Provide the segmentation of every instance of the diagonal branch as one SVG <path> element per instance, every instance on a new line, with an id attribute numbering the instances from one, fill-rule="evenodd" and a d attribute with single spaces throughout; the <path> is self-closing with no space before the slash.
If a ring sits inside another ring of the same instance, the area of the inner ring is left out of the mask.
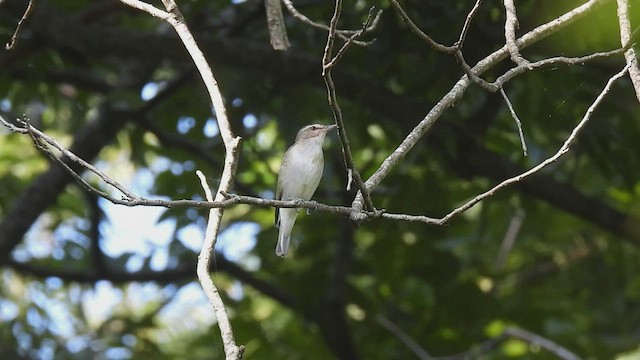
<path id="1" fill-rule="evenodd" d="M 412 351 L 417 358 L 421 360 L 434 360 L 434 357 L 430 356 L 422 346 L 421 346 L 410 336 L 401 328 L 382 314 L 378 314 L 375 319 L 378 323 L 388 331 L 398 338 L 408 349 Z"/>
<path id="2" fill-rule="evenodd" d="M 459 39 L 454 45 L 456 48 L 461 49 L 466 38 L 467 33 L 471 22 L 476 13 L 479 8 L 482 1 L 483 0 L 477 0 L 475 4 L 470 11 L 467 16 L 460 35 Z"/>
<path id="3" fill-rule="evenodd" d="M 29 2 L 25 11 L 23 15 L 16 25 L 16 28 L 9 42 L 5 45 L 5 49 L 8 50 L 12 50 L 14 47 L 16 43 L 21 29 L 24 22 L 26 21 L 30 14 L 33 8 L 35 0 L 29 0 Z"/>
<path id="4" fill-rule="evenodd" d="M 406 12 L 401 6 L 397 0 L 390 0 L 391 4 L 401 18 L 417 36 L 427 43 L 433 48 L 444 53 L 453 54 L 460 51 L 462 48 L 472 20 L 480 6 L 482 0 L 476 0 L 476 2 L 467 15 L 458 39 L 453 45 L 449 46 L 444 45 L 437 42 L 418 27 L 411 19 Z"/>
<path id="5" fill-rule="evenodd" d="M 324 24 L 315 22 L 307 17 L 296 9 L 291 1 L 292 0 L 282 0 L 282 1 L 293 16 L 293 17 L 297 19 L 303 23 L 308 25 L 322 30 L 329 31 L 330 27 Z M 350 30 L 342 30 L 336 29 L 335 33 L 339 37 L 344 41 L 348 41 L 350 37 L 358 31 Z M 376 15 L 369 25 L 366 31 L 369 32 L 376 28 L 378 24 L 381 17 L 382 12 L 380 10 Z M 369 45 L 371 41 L 368 42 L 364 41 L 353 40 L 353 43 L 357 45 L 364 46 Z"/>
<path id="6" fill-rule="evenodd" d="M 397 0 L 390 0 L 391 5 L 392 5 L 401 18 L 417 36 L 427 43 L 433 48 L 439 51 L 446 53 L 454 53 L 458 47 L 455 46 L 447 46 L 439 43 L 432 38 L 420 29 L 411 19 L 406 12 L 401 6 Z"/>
<path id="7" fill-rule="evenodd" d="M 578 360 L 582 359 L 567 349 L 548 339 L 536 334 L 520 328 L 513 327 L 509 327 L 504 330 L 504 335 L 522 340 L 532 345 L 536 345 L 550 352 L 560 358 L 566 360 Z"/>
<path id="8" fill-rule="evenodd" d="M 507 186 L 521 181 L 528 177 L 537 173 L 547 166 L 555 162 L 569 151 L 571 146 L 580 132 L 589 121 L 593 113 L 609 91 L 613 83 L 624 75 L 628 70 L 628 65 L 609 79 L 604 88 L 589 107 L 581 120 L 572 131 L 558 151 L 552 156 L 522 174 L 512 177 L 503 181 L 497 185 L 468 201 L 461 206 L 455 209 L 441 219 L 444 223 L 448 222 L 451 218 L 469 209 L 479 202 L 491 196 L 497 191 Z"/>
<path id="9" fill-rule="evenodd" d="M 469 77 L 465 75 L 457 81 L 449 92 L 443 96 L 440 100 L 387 158 L 382 163 L 378 169 L 369 178 L 365 183 L 368 191 L 372 191 L 392 170 L 427 132 L 443 113 L 461 99 L 471 83 Z M 542 39 L 585 16 L 591 11 L 609 0 L 591 0 L 562 15 L 528 32 L 516 41 L 516 45 L 521 49 Z M 506 45 L 481 60 L 472 70 L 478 76 L 510 55 Z M 358 194 L 352 205 L 356 209 L 362 209 L 364 204 L 362 194 Z M 360 220 L 352 217 L 354 221 Z"/>
<path id="10" fill-rule="evenodd" d="M 522 123 L 515 110 L 504 89 L 504 88 L 500 87 L 500 92 L 506 103 L 512 116 L 516 123 L 523 152 L 524 156 L 527 157 L 527 146 L 525 141 L 522 127 Z"/>
<path id="11" fill-rule="evenodd" d="M 485 341 L 475 345 L 465 352 L 454 355 L 436 357 L 429 355 L 424 348 L 401 328 L 383 315 L 380 314 L 376 316 L 376 321 L 395 336 L 421 360 L 466 360 L 479 358 L 496 348 L 499 344 L 510 338 L 515 338 L 523 341 L 529 344 L 538 346 L 564 360 L 579 360 L 582 359 L 566 348 L 542 336 L 518 327 L 506 327 L 502 333 L 496 337 Z"/>

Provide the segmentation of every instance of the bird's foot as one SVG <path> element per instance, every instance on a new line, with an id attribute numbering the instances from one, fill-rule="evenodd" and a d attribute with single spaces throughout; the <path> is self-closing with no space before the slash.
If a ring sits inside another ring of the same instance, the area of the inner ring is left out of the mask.
<path id="1" fill-rule="evenodd" d="M 315 211 L 317 211 L 318 207 L 318 205 L 317 201 L 311 200 L 309 201 L 314 204 L 314 208 L 313 209 L 309 208 L 306 209 L 306 214 L 309 215 L 311 214 L 312 210 Z"/>

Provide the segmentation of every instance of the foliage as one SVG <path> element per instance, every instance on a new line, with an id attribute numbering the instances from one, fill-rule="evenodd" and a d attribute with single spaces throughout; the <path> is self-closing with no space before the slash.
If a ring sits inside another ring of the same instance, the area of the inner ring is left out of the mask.
<path id="1" fill-rule="evenodd" d="M 346 217 L 320 212 L 299 216 L 290 257 L 281 260 L 273 254 L 277 236 L 271 208 L 241 205 L 226 210 L 213 279 L 224 295 L 238 343 L 246 346 L 245 357 L 252 359 L 324 359 L 328 358 L 405 359 L 415 355 L 376 320 L 380 315 L 390 319 L 434 357 L 461 353 L 513 326 L 535 332 L 586 358 L 601 359 L 637 355 L 640 338 L 640 254 L 639 113 L 631 82 L 626 78 L 616 84 L 567 156 L 537 176 L 499 192 L 443 226 L 377 219 L 355 228 Z M 0 256 L 0 355 L 40 359 L 130 358 L 221 358 L 223 350 L 213 315 L 195 280 L 195 261 L 205 222 L 206 211 L 182 208 L 158 209 L 140 208 L 124 216 L 132 225 L 131 233 L 116 229 L 115 215 L 129 211 L 90 196 L 67 176 L 58 182 L 52 164 L 20 134 L 0 134 L 0 228 L 21 221 L 13 211 L 24 201 L 41 210 L 18 239 L 0 236 L 0 250 L 12 241 L 20 244 Z M 13 119 L 26 113 L 33 124 L 69 147 L 90 148 L 79 140 L 101 121 L 107 129 L 84 140 L 98 147 L 87 159 L 136 192 L 165 199 L 203 199 L 194 169 L 202 169 L 214 186 L 222 168 L 223 149 L 203 85 L 181 44 L 165 23 L 113 1 L 56 1 L 37 3 L 14 50 L 0 51 L 0 115 Z M 557 151 L 611 75 L 623 68 L 622 55 L 584 64 L 538 69 L 509 81 L 505 88 L 522 122 L 530 155 L 524 158 L 513 119 L 501 97 L 474 87 L 442 118 L 372 194 L 375 205 L 390 212 L 441 216 L 494 184 L 535 165 Z M 281 156 L 303 124 L 333 122 L 319 65 L 327 34 L 285 15 L 292 48 L 281 54 L 270 49 L 262 1 L 191 1 L 178 4 L 210 61 L 226 99 L 233 130 L 243 137 L 236 192 L 272 198 Z M 335 68 L 334 77 L 356 165 L 366 179 L 463 74 L 454 57 L 434 51 L 412 34 L 386 1 L 345 2 L 340 28 L 359 29 L 370 5 L 384 11 L 371 45 L 351 48 Z M 529 59 L 607 51 L 619 46 L 615 2 L 610 2 L 573 25 L 522 52 Z M 453 44 L 473 1 L 406 1 L 402 5 L 415 23 L 441 43 Z M 463 51 L 471 65 L 503 43 L 504 10 L 500 2 L 486 1 L 474 18 Z M 327 139 L 324 177 L 314 198 L 321 203 L 350 206 L 356 191 L 345 191 L 346 174 L 337 137 Z M 575 7 L 579 1 L 549 2 L 519 1 L 520 34 Z M 512 338 L 481 356 L 488 359 L 537 359 L 554 358 L 539 347 Z M 8 40 L 25 8 L 21 1 L 0 2 L 0 33 Z M 334 9 L 329 1 L 294 2 L 307 17 L 327 23 Z M 525 215 L 513 245 L 505 250 L 507 228 L 520 213 Z M 150 234 L 134 232 L 140 218 L 157 217 L 158 222 Z M 485 76 L 490 81 L 512 66 L 507 59 Z M 108 190 L 94 175 L 82 174 L 91 183 Z M 43 193 L 34 187 L 39 178 L 49 185 Z M 638 25 L 640 12 L 634 12 L 631 24 Z"/>

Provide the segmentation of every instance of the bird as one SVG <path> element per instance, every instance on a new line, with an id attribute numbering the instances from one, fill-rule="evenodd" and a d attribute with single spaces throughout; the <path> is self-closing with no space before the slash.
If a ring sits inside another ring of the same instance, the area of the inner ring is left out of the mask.
<path id="1" fill-rule="evenodd" d="M 324 169 L 324 157 L 322 148 L 326 134 L 331 130 L 337 127 L 337 125 L 329 125 L 313 124 L 305 126 L 298 131 L 294 144 L 285 152 L 280 168 L 275 199 L 280 200 L 290 200 L 295 199 L 310 200 L 318 186 Z M 275 252 L 277 256 L 284 257 L 288 254 L 291 232 L 296 220 L 297 214 L 301 209 L 297 208 L 281 208 L 275 207 L 275 222 L 279 230 L 278 240 Z"/>

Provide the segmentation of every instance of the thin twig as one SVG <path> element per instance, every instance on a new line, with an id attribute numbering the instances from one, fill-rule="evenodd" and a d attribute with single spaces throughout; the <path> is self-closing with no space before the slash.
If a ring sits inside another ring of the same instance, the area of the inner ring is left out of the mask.
<path id="1" fill-rule="evenodd" d="M 520 328 L 509 327 L 504 330 L 504 335 L 520 339 L 532 345 L 536 345 L 550 352 L 560 358 L 566 360 L 578 360 L 582 359 L 567 349 L 546 338 L 539 335 Z"/>
<path id="2" fill-rule="evenodd" d="M 564 65 L 576 65 L 595 60 L 604 58 L 623 53 L 627 49 L 623 48 L 622 48 L 609 51 L 593 53 L 585 56 L 575 57 L 553 57 L 529 63 L 527 66 L 521 66 L 519 65 L 507 71 L 496 79 L 493 83 L 488 83 L 489 85 L 494 86 L 499 89 L 505 85 L 508 81 L 521 74 L 531 69 L 535 69 L 549 66 Z"/>
<path id="3" fill-rule="evenodd" d="M 626 61 L 629 65 L 629 74 L 638 100 L 640 103 L 640 66 L 634 49 L 631 45 L 632 41 L 632 37 L 631 28 L 628 11 L 629 5 L 627 0 L 617 0 L 617 16 L 619 21 L 621 44 L 624 48 L 629 47 L 625 54 Z"/>
<path id="4" fill-rule="evenodd" d="M 513 106 L 508 97 L 503 87 L 500 87 L 500 92 L 506 102 L 512 117 L 516 123 L 518 131 L 523 152 L 524 156 L 527 157 L 527 146 L 524 137 L 521 120 L 519 118 L 513 107 Z"/>
<path id="5" fill-rule="evenodd" d="M 380 314 L 375 317 L 377 322 L 402 342 L 418 359 L 425 360 L 466 360 L 478 358 L 492 350 L 498 345 L 509 337 L 519 339 L 529 344 L 538 346 L 564 360 L 582 360 L 577 355 L 564 347 L 542 336 L 520 328 L 514 327 L 508 327 L 498 336 L 494 338 L 475 345 L 470 349 L 462 353 L 448 356 L 436 357 L 429 355 L 424 348 L 420 345 L 402 329 L 386 317 Z"/>
<path id="6" fill-rule="evenodd" d="M 9 42 L 5 45 L 5 50 L 9 50 L 13 49 L 17 41 L 18 36 L 22 26 L 32 11 L 35 0 L 30 0 L 26 9 L 21 18 L 18 22 L 16 26 L 16 28 Z"/>
<path id="7" fill-rule="evenodd" d="M 335 3 L 334 13 L 330 22 L 328 36 L 322 59 L 322 75 L 327 89 L 328 99 L 338 130 L 339 137 L 341 142 L 344 161 L 347 171 L 351 176 L 346 188 L 350 188 L 350 182 L 352 177 L 363 196 L 366 211 L 376 211 L 369 193 L 360 174 L 355 167 L 354 161 L 351 152 L 341 110 L 338 103 L 335 86 L 332 76 L 332 70 L 336 63 L 344 54 L 352 42 L 359 37 L 365 34 L 371 23 L 374 10 L 374 8 L 370 8 L 368 16 L 361 29 L 350 37 L 339 50 L 335 56 L 332 55 L 335 42 L 337 24 L 340 17 L 342 6 L 342 0 L 336 0 Z"/>
<path id="8" fill-rule="evenodd" d="M 424 32 L 413 22 L 405 11 L 401 6 L 397 0 L 390 0 L 390 2 L 396 11 L 402 19 L 417 36 L 429 44 L 433 48 L 439 51 L 446 53 L 452 53 L 457 50 L 457 46 L 448 46 L 441 44 L 437 42 Z"/>
<path id="9" fill-rule="evenodd" d="M 444 45 L 437 42 L 418 27 L 411 19 L 406 12 L 401 6 L 397 0 L 390 0 L 391 4 L 401 18 L 417 36 L 429 44 L 432 48 L 445 53 L 453 54 L 462 48 L 472 20 L 480 6 L 482 0 L 476 0 L 476 2 L 467 15 L 458 40 L 451 46 Z"/>
<path id="10" fill-rule="evenodd" d="M 83 160 L 67 149 L 58 142 L 38 129 L 32 126 L 26 118 L 22 120 L 18 120 L 26 127 L 23 129 L 17 128 L 19 132 L 28 133 L 36 145 L 40 145 L 40 150 L 44 151 L 48 156 L 57 159 L 59 163 L 64 164 L 64 162 L 53 155 L 49 150 L 42 146 L 41 140 L 55 148 L 72 161 L 79 164 L 95 174 L 108 184 L 114 187 L 124 195 L 124 201 L 133 201 L 140 200 L 140 197 L 134 194 L 125 187 L 112 179 L 99 169 L 93 165 Z M 102 196 L 107 194 L 100 191 L 98 195 Z M 70 172 L 75 174 L 75 173 L 69 168 Z"/>
<path id="11" fill-rule="evenodd" d="M 469 209 L 479 202 L 491 196 L 497 191 L 511 184 L 519 182 L 532 175 L 538 172 L 547 166 L 555 162 L 565 154 L 567 153 L 580 132 L 591 118 L 593 113 L 609 91 L 613 83 L 624 75 L 628 70 L 628 64 L 619 72 L 610 78 L 604 88 L 589 107 L 580 122 L 574 128 L 558 151 L 553 155 L 529 170 L 519 175 L 510 178 L 503 181 L 489 190 L 480 194 L 459 207 L 455 209 L 441 219 L 445 223 L 453 217 Z"/>
<path id="12" fill-rule="evenodd" d="M 525 211 L 521 208 L 517 208 L 509 223 L 507 230 L 501 243 L 500 249 L 498 253 L 495 267 L 500 270 L 504 265 L 508 256 L 511 251 L 522 226 L 525 216 Z"/>
<path id="13" fill-rule="evenodd" d="M 397 325 L 383 315 L 379 314 L 375 318 L 378 323 L 391 333 L 397 338 L 410 350 L 414 353 L 418 359 L 425 360 L 434 360 L 434 358 L 427 353 L 419 344 L 402 329 Z"/>
<path id="14" fill-rule="evenodd" d="M 376 171 L 364 182 L 369 191 L 373 190 L 392 170 L 427 132 L 446 110 L 458 102 L 462 97 L 472 82 L 466 74 L 457 81 L 449 92 L 443 96 L 440 100 L 382 163 Z M 591 11 L 610 0 L 591 0 L 530 31 L 517 40 L 516 44 L 521 49 L 542 39 L 585 16 Z M 510 53 L 505 45 L 480 61 L 472 69 L 474 74 L 479 75 L 506 58 Z M 356 209 L 362 209 L 364 204 L 362 194 L 358 194 L 352 205 Z M 359 219 L 353 218 L 356 222 Z"/>
<path id="15" fill-rule="evenodd" d="M 327 31 L 329 31 L 329 26 L 321 23 L 315 22 L 304 15 L 297 10 L 294 6 L 291 0 L 281 0 L 285 5 L 294 18 L 312 27 Z M 349 37 L 356 33 L 358 31 L 350 30 L 342 30 L 336 29 L 335 33 L 340 38 L 345 41 L 349 40 Z M 376 15 L 365 32 L 369 32 L 375 29 L 378 25 L 382 13 L 380 10 Z M 365 46 L 369 45 L 374 41 L 364 41 L 354 40 L 353 43 L 360 46 Z"/>
<path id="16" fill-rule="evenodd" d="M 328 63 L 324 64 L 323 70 L 334 67 L 336 63 L 340 60 L 345 53 L 348 48 L 359 38 L 365 34 L 369 30 L 367 30 L 373 19 L 373 13 L 375 9 L 373 6 L 369 11 L 368 17 L 363 24 L 362 28 L 349 37 L 343 45 Z M 378 15 L 380 12 L 378 10 Z"/>
<path id="17" fill-rule="evenodd" d="M 475 15 L 481 4 L 482 0 L 477 0 L 475 4 L 468 14 L 467 16 L 460 35 L 459 39 L 454 45 L 457 49 L 461 49 L 464 43 L 471 21 Z"/>

